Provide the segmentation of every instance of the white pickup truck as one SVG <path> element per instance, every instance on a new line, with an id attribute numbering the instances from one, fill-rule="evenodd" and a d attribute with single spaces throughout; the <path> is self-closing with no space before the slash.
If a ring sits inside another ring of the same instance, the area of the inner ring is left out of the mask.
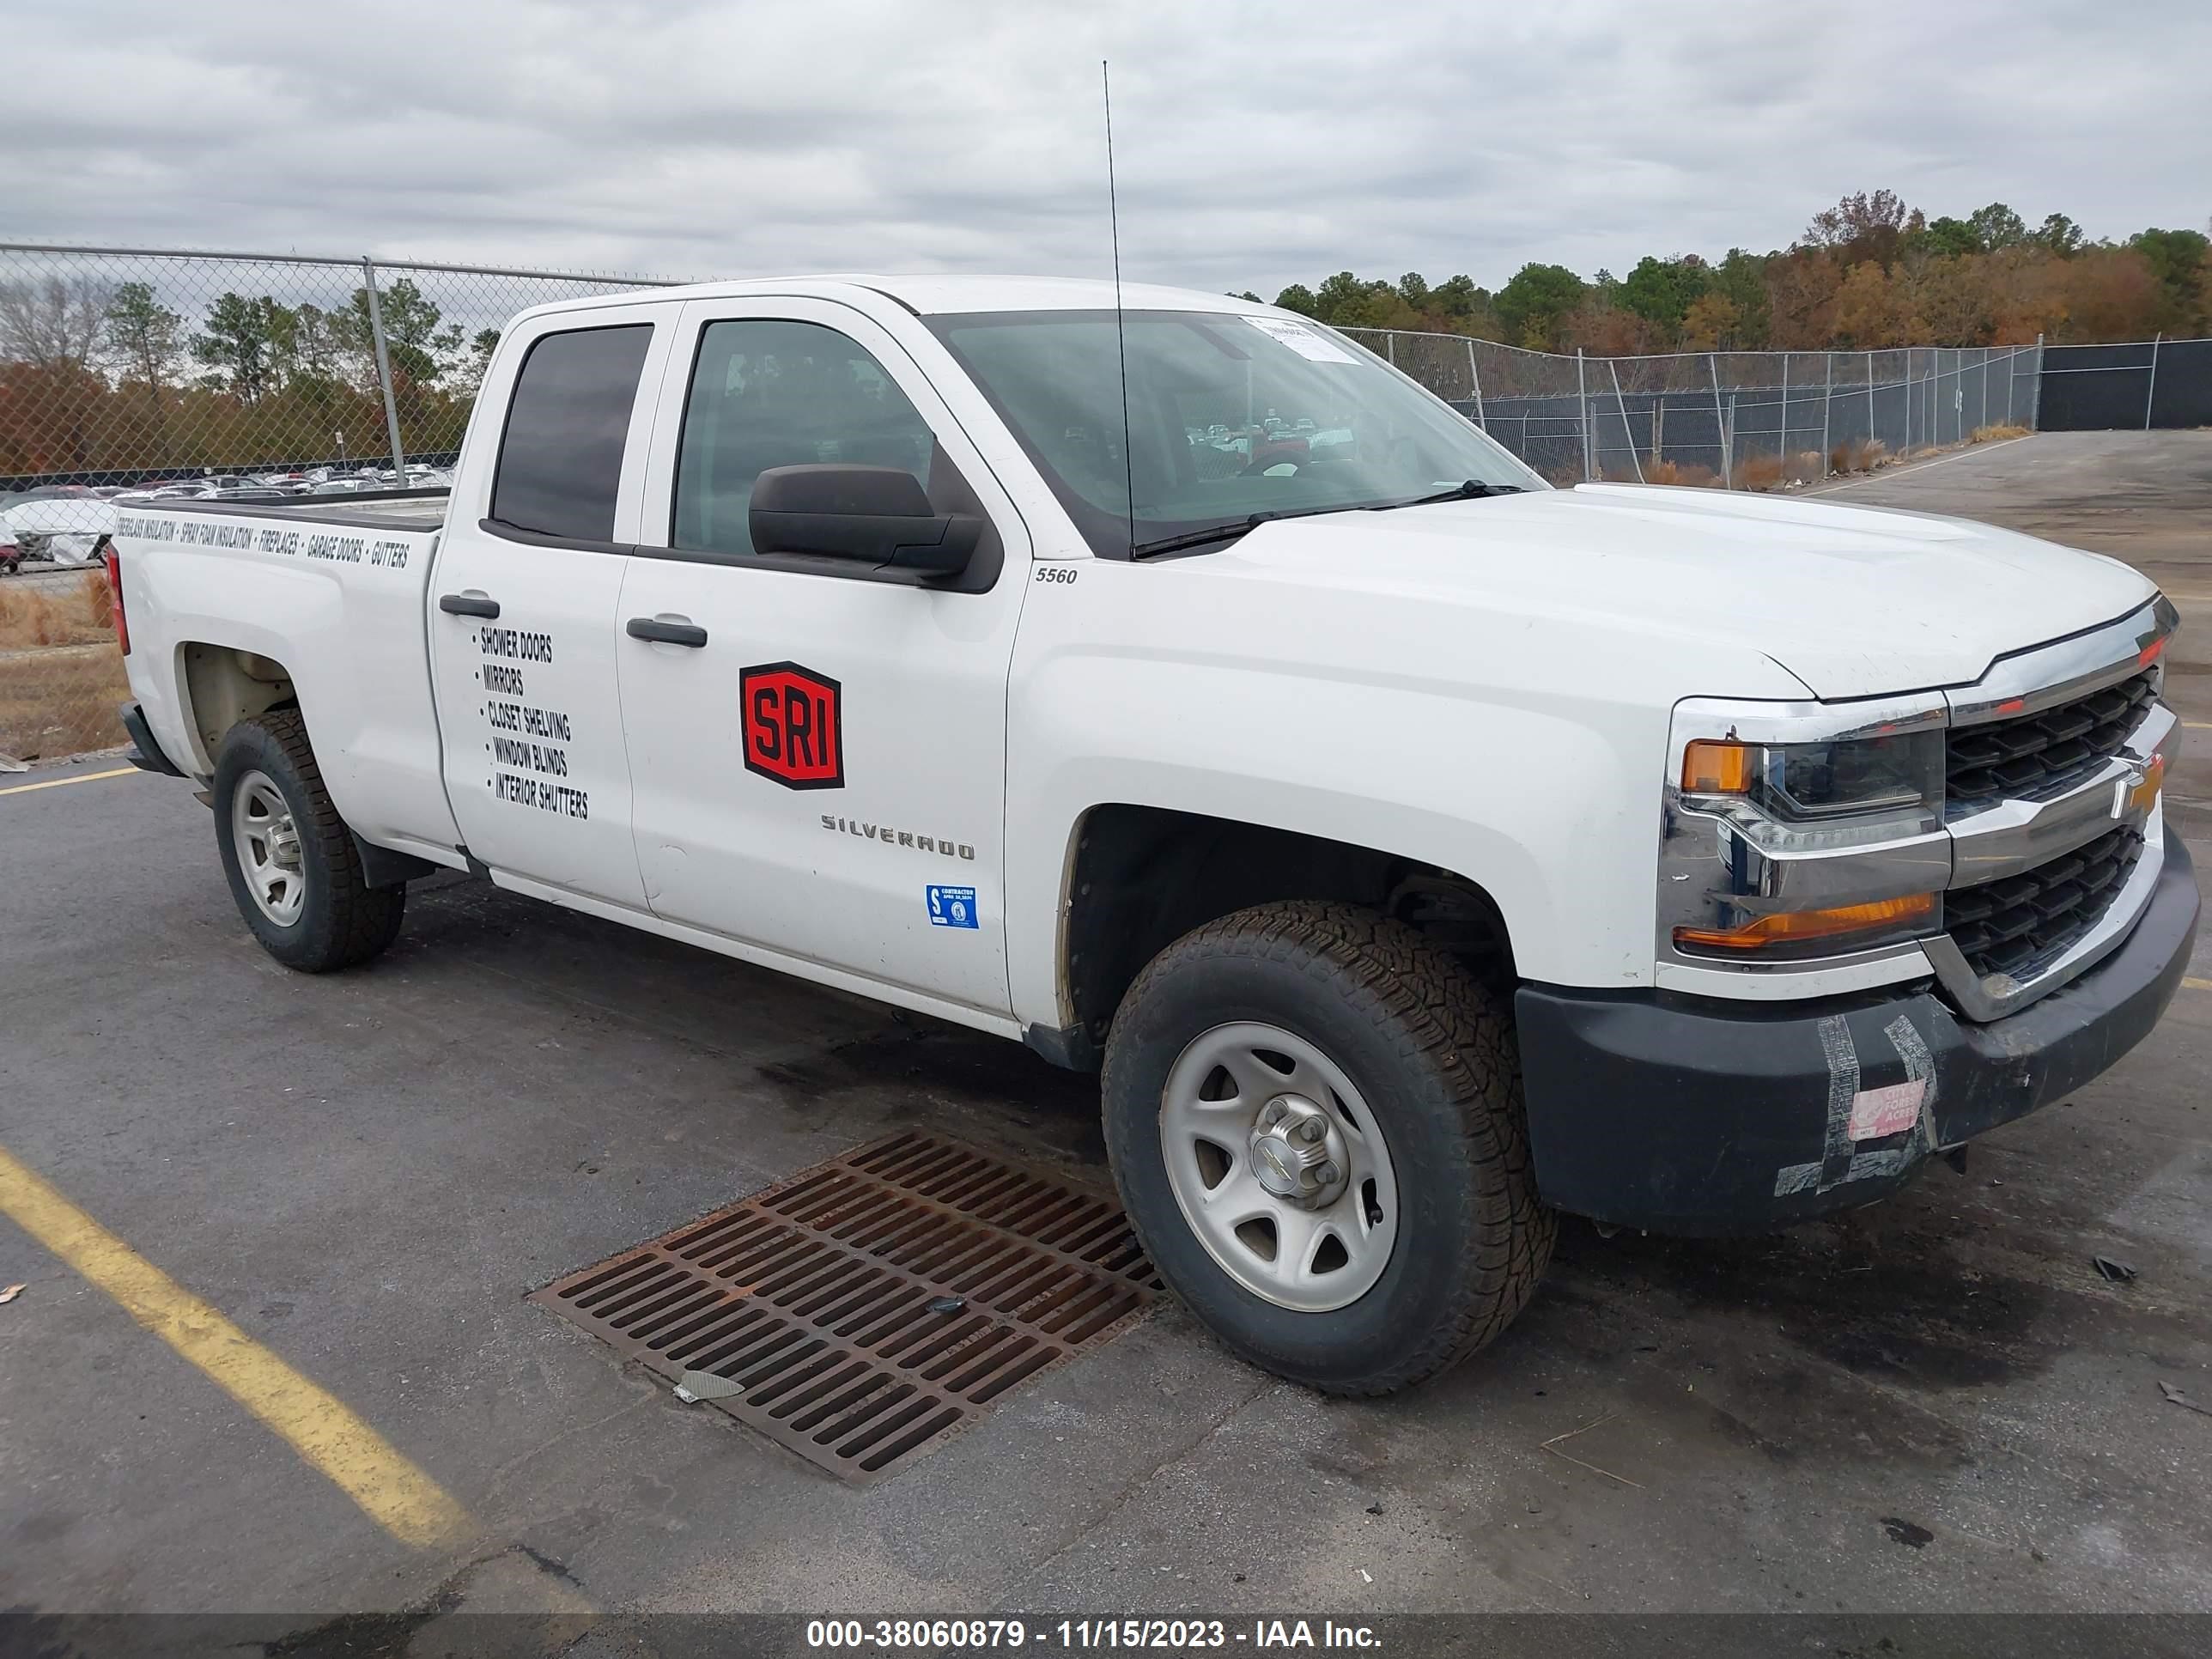
<path id="1" fill-rule="evenodd" d="M 659 289 L 528 311 L 506 331 L 483 386 L 450 495 L 274 506 L 163 501 L 123 509 L 111 545 L 140 763 L 209 787 L 222 862 L 245 921 L 279 961 L 313 972 L 365 962 L 395 937 L 409 878 L 448 866 L 527 895 L 1024 1042 L 1058 1066 L 1098 1066 L 1113 1168 L 1133 1223 L 1167 1282 L 1238 1352 L 1324 1390 L 1380 1394 L 1430 1375 L 1493 1337 L 1532 1295 L 1562 1212 L 1673 1233 L 1757 1230 L 1884 1197 L 1936 1155 L 2081 1086 L 2149 1031 L 2185 973 L 2199 903 L 2185 847 L 2164 830 L 2159 788 L 2178 724 L 2159 694 L 2173 607 L 2123 564 L 1966 522 L 1768 496 L 1601 485 L 1553 490 L 1437 398 L 1343 337 L 1281 311 L 1189 292 L 1024 279 L 837 277 Z"/>

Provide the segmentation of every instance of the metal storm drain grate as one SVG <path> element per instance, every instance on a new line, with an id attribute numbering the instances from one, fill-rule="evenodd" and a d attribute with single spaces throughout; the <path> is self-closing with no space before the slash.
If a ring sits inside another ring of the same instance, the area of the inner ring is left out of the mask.
<path id="1" fill-rule="evenodd" d="M 700 1372 L 742 1387 L 726 1398 L 702 1387 L 698 1396 L 815 1463 L 856 1483 L 877 1480 L 962 1427 L 1016 1386 L 1058 1361 L 1109 1338 L 1152 1301 L 1159 1284 L 1117 1205 L 964 1146 L 907 1132 L 854 1150 L 657 1240 L 550 1285 L 528 1298 L 549 1306 L 667 1379 Z"/>

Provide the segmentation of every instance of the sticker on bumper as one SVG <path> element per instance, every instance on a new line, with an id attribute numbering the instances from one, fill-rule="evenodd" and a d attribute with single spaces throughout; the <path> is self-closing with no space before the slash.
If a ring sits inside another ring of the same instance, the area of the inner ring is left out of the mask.
<path id="1" fill-rule="evenodd" d="M 1848 1125 L 1848 1136 L 1853 1142 L 1883 1137 L 1911 1129 L 1917 1123 L 1926 1090 L 1925 1079 L 1911 1079 L 1903 1083 L 1859 1091 L 1854 1095 Z"/>

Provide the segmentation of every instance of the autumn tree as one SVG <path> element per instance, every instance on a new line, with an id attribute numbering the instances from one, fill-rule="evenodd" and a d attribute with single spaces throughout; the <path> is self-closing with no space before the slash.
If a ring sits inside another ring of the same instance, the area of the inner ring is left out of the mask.
<path id="1" fill-rule="evenodd" d="M 2166 291 L 2151 264 L 2140 249 L 2099 247 L 2064 262 L 2056 307 L 2060 319 L 2052 337 L 2063 343 L 2139 339 L 2152 332 L 2156 325 L 2144 325 L 2167 301 Z"/>
<path id="2" fill-rule="evenodd" d="M 1680 349 L 1692 351 L 1739 349 L 1742 315 L 1739 307 L 1721 291 L 1707 291 L 1692 302 L 1685 313 L 1677 343 Z"/>
<path id="3" fill-rule="evenodd" d="M 1835 347 L 1846 349 L 1874 349 L 1905 343 L 1917 332 L 1916 319 L 1907 295 L 1880 264 L 1870 260 L 1852 266 L 1845 275 L 1834 296 L 1832 320 L 1832 342 Z"/>
<path id="4" fill-rule="evenodd" d="M 1923 216 L 1909 208 L 1895 192 L 1885 189 L 1845 195 L 1837 205 L 1815 216 L 1801 240 L 1802 246 L 1828 252 L 1846 265 L 1870 260 L 1886 266 L 1895 258 L 1906 235 L 1924 228 Z"/>

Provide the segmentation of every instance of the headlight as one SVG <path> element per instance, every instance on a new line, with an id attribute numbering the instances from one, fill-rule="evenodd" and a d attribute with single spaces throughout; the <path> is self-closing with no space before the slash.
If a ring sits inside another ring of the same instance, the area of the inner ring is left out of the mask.
<path id="1" fill-rule="evenodd" d="M 1898 944 L 1940 930 L 1950 852 L 1942 825 L 1945 760 L 1942 705 L 1720 707 L 1692 702 L 1677 709 L 1661 866 L 1662 946 L 1678 957 L 1746 965 L 1833 957 Z"/>
<path id="2" fill-rule="evenodd" d="M 1938 730 L 1823 742 L 1758 744 L 1734 741 L 1692 740 L 1685 750 L 1680 787 L 1686 796 L 1740 796 L 1783 823 L 1819 822 L 1848 816 L 1887 819 L 1941 810 L 1944 763 L 1943 735 Z"/>

